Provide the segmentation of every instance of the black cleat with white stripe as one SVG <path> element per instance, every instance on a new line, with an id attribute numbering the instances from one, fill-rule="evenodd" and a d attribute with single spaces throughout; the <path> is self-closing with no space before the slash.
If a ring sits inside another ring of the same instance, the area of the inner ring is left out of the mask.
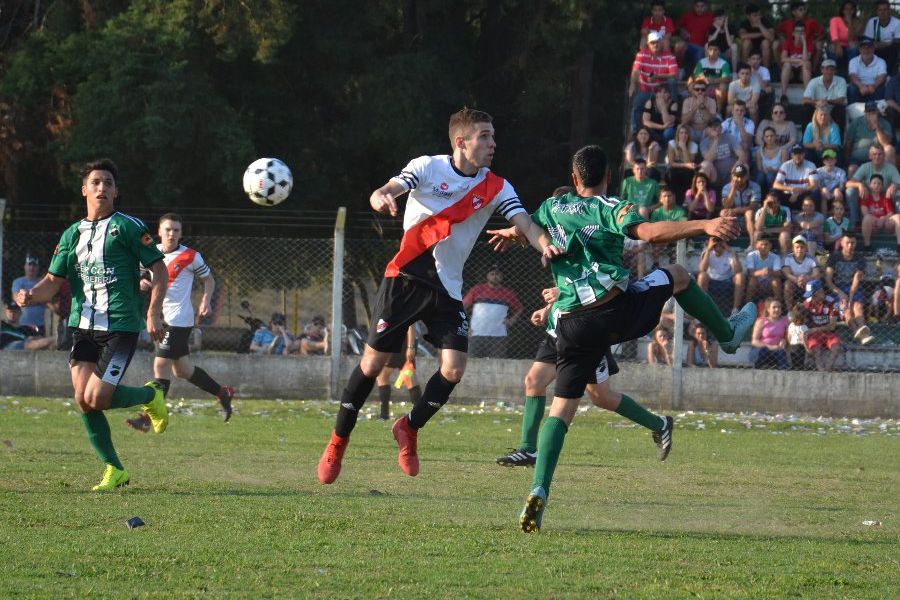
<path id="1" fill-rule="evenodd" d="M 514 449 L 507 454 L 496 459 L 497 464 L 508 467 L 534 467 L 536 460 L 536 453 L 526 451 L 522 449 Z"/>
<path id="2" fill-rule="evenodd" d="M 665 417 L 666 424 L 662 430 L 652 432 L 652 437 L 658 449 L 658 457 L 660 461 L 665 461 L 672 448 L 672 436 L 674 424 L 674 420 L 670 415 Z"/>

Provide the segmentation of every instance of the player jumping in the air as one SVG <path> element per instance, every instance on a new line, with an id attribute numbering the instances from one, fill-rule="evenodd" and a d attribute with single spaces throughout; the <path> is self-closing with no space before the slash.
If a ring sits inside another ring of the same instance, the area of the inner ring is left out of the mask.
<path id="1" fill-rule="evenodd" d="M 115 210 L 114 203 L 117 196 L 117 167 L 108 158 L 86 164 L 82 169 L 82 195 L 86 198 L 87 217 L 74 223 L 62 234 L 45 277 L 30 290 L 22 290 L 15 296 L 18 305 L 42 304 L 52 299 L 65 278 L 71 283 L 72 303 L 68 326 L 73 329 L 73 343 L 69 358 L 74 394 L 90 442 L 106 468 L 102 479 L 93 491 L 106 491 L 129 483 L 129 474 L 120 461 L 113 446 L 109 424 L 103 410 L 143 405 L 157 434 L 165 431 L 169 419 L 162 387 L 154 382 L 138 387 L 119 385 L 137 346 L 138 335 L 143 327 L 142 312 L 145 300 L 139 289 L 140 265 L 150 269 L 154 277 L 146 323 L 149 336 L 158 342 L 163 337 L 162 306 L 166 288 L 166 272 L 162 254 L 156 247 L 146 227 L 140 220 Z"/>
<path id="2" fill-rule="evenodd" d="M 333 483 L 340 473 L 341 463 L 360 410 L 391 353 L 400 351 L 405 342 L 408 327 L 417 320 L 423 321 L 428 329 L 427 339 L 441 349 L 441 367 L 427 382 L 421 398 L 407 415 L 401 416 L 393 425 L 392 432 L 399 446 L 398 464 L 410 476 L 418 475 L 417 433 L 446 402 L 465 371 L 468 345 L 468 323 L 461 292 L 463 266 L 488 218 L 497 211 L 519 228 L 535 248 L 552 256 L 557 252 L 544 232 L 530 220 L 510 183 L 489 170 L 496 147 L 491 115 L 480 111 L 464 109 L 451 116 L 448 128 L 453 155 L 425 156 L 414 159 L 397 175 L 372 193 L 369 202 L 375 211 L 396 216 L 398 211 L 397 197 L 410 191 L 404 214 L 404 232 L 399 251 L 388 264 L 375 303 L 369 337 L 360 364 L 355 368 L 343 393 L 334 431 L 318 465 L 318 478 L 323 483 Z"/>
<path id="3" fill-rule="evenodd" d="M 520 526 L 525 533 L 540 530 L 552 478 L 568 429 L 593 370 L 612 345 L 646 335 L 657 326 L 664 303 L 673 295 L 684 311 L 701 321 L 716 338 L 725 352 L 735 353 L 755 321 L 756 307 L 750 302 L 727 321 L 712 299 L 702 291 L 684 267 L 674 264 L 658 270 L 629 285 L 629 273 L 622 262 L 625 236 L 653 243 L 666 243 L 703 234 L 731 241 L 739 234 L 739 225 L 734 217 L 682 222 L 646 222 L 632 203 L 605 196 L 609 174 L 606 155 L 599 146 L 586 146 L 573 156 L 573 179 L 577 192 L 545 200 L 532 219 L 550 232 L 556 244 L 566 251 L 550 265 L 559 290 L 557 332 L 557 376 L 555 394 L 549 415 L 540 430 L 536 465 L 532 488 L 520 517 Z M 498 238 L 516 238 L 515 229 L 495 232 Z"/>
<path id="4" fill-rule="evenodd" d="M 204 370 L 191 364 L 188 342 L 195 320 L 191 298 L 194 276 L 199 277 L 203 285 L 203 292 L 197 312 L 201 318 L 210 315 L 210 303 L 216 285 L 211 271 L 199 252 L 180 244 L 182 236 L 182 218 L 174 213 L 167 213 L 160 218 L 158 232 L 161 242 L 157 247 L 163 254 L 167 272 L 168 288 L 163 305 L 165 333 L 163 339 L 157 343 L 153 367 L 155 380 L 167 393 L 170 386 L 169 372 L 217 398 L 225 421 L 231 419 L 234 388 L 220 385 Z M 150 425 L 149 418 L 142 414 L 135 418 L 126 420 L 128 425 L 140 431 L 147 431 Z M 141 281 L 141 290 L 150 289 L 152 282 L 145 279 Z"/>
<path id="5" fill-rule="evenodd" d="M 539 345 L 534 361 L 524 379 L 525 400 L 519 447 L 496 459 L 499 465 L 508 467 L 525 466 L 534 466 L 536 462 L 538 434 L 546 403 L 546 390 L 556 377 L 556 361 L 555 302 L 560 292 L 557 288 L 543 289 L 543 297 L 548 304 L 532 314 L 531 320 L 533 324 L 546 327 L 546 335 Z M 614 412 L 652 431 L 652 438 L 657 447 L 659 460 L 665 461 L 672 447 L 671 431 L 674 420 L 669 416 L 657 416 L 627 396 L 611 389 L 610 378 L 619 371 L 611 351 L 601 358 L 588 380 L 586 391 L 592 403 L 599 408 Z"/>

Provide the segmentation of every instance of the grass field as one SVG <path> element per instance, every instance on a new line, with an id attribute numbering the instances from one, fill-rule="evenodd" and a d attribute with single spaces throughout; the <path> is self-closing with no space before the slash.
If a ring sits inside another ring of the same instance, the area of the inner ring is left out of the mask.
<path id="1" fill-rule="evenodd" d="M 133 476 L 130 488 L 104 496 L 88 491 L 102 473 L 71 405 L 63 400 L 0 397 L 0 593 L 1 597 L 190 596 L 367 598 L 760 597 L 894 597 L 900 583 L 900 422 L 811 421 L 727 415 L 683 414 L 678 417 L 672 455 L 666 463 L 657 462 L 649 434 L 593 409 L 579 415 L 567 438 L 541 534 L 525 535 L 517 529 L 517 517 L 529 488 L 532 470 L 498 468 L 493 459 L 517 442 L 520 413 L 505 407 L 446 407 L 420 435 L 421 474 L 413 479 L 400 472 L 388 423 L 361 419 L 349 448 L 341 478 L 331 487 L 318 484 L 315 466 L 333 423 L 335 404 L 243 400 L 231 424 L 223 425 L 209 403 L 182 402 L 164 436 L 127 431 L 123 411 L 108 412 L 120 455 Z M 124 523 L 134 515 L 148 524 L 131 532 Z M 881 520 L 882 526 L 863 526 L 865 520 Z"/>

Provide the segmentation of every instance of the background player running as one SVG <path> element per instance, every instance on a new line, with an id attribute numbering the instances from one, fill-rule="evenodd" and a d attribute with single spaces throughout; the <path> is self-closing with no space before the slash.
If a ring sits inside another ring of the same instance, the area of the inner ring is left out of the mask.
<path id="1" fill-rule="evenodd" d="M 394 383 L 392 377 L 396 369 L 401 369 L 410 364 L 413 368 L 406 384 L 411 404 L 415 405 L 421 397 L 422 393 L 416 376 L 415 365 L 417 346 L 417 336 L 414 323 L 407 329 L 406 343 L 401 352 L 391 354 L 387 362 L 376 378 L 376 383 L 380 404 L 380 418 L 387 421 L 390 417 L 391 388 Z"/>
<path id="2" fill-rule="evenodd" d="M 592 372 L 611 345 L 646 335 L 658 325 L 663 305 L 672 295 L 687 313 L 699 319 L 717 339 L 725 352 L 735 353 L 756 318 L 755 304 L 747 303 L 730 321 L 725 319 L 713 300 L 701 290 L 684 267 L 676 264 L 657 270 L 629 285 L 629 273 L 622 261 L 625 236 L 653 243 L 665 243 L 704 234 L 730 240 L 739 234 L 739 225 L 734 217 L 682 222 L 645 222 L 632 203 L 605 196 L 609 173 L 606 155 L 599 146 L 586 146 L 573 156 L 573 181 L 578 193 L 547 199 L 533 216 L 534 221 L 552 233 L 555 242 L 566 252 L 550 265 L 560 293 L 558 304 L 560 316 L 557 322 L 557 376 L 554 401 L 539 434 L 538 452 L 532 488 L 520 517 L 520 526 L 525 533 L 539 530 L 552 478 L 566 434 Z M 660 434 L 661 444 L 671 446 L 672 421 L 667 417 L 667 426 Z M 497 237 L 516 238 L 515 230 L 496 231 Z"/>
<path id="3" fill-rule="evenodd" d="M 451 116 L 448 128 L 453 155 L 423 156 L 412 160 L 401 172 L 371 194 L 370 203 L 375 212 L 398 214 L 397 197 L 410 191 L 404 214 L 404 232 L 399 251 L 388 264 L 375 303 L 369 337 L 360 364 L 353 370 L 342 396 L 335 428 L 318 465 L 318 478 L 323 483 L 333 483 L 340 473 L 342 459 L 360 410 L 391 353 L 399 352 L 405 342 L 408 327 L 418 319 L 428 328 L 426 339 L 442 350 L 440 368 L 427 382 L 421 398 L 407 415 L 402 416 L 393 424 L 392 431 L 400 449 L 397 463 L 410 476 L 418 475 L 417 432 L 447 401 L 451 392 L 462 377 L 466 366 L 468 343 L 468 322 L 461 295 L 463 265 L 488 219 L 496 210 L 519 228 L 536 248 L 552 255 L 556 251 L 543 231 L 529 218 L 510 183 L 489 171 L 496 147 L 491 115 L 480 111 L 464 109 Z"/>
<path id="4" fill-rule="evenodd" d="M 191 297 L 194 278 L 199 278 L 203 285 L 203 292 L 197 312 L 199 317 L 209 316 L 211 310 L 210 303 L 215 287 L 215 282 L 211 271 L 199 252 L 180 243 L 183 231 L 182 218 L 174 213 L 167 213 L 160 217 L 158 231 L 161 243 L 156 246 L 163 253 L 167 274 L 168 287 L 163 305 L 163 312 L 165 332 L 162 340 L 157 343 L 153 367 L 155 381 L 168 393 L 170 385 L 169 373 L 187 381 L 217 398 L 225 421 L 231 418 L 234 388 L 221 385 L 202 369 L 192 364 L 188 342 L 195 323 L 195 318 Z M 148 431 L 150 423 L 145 414 L 133 419 L 126 419 L 128 425 L 141 431 Z M 151 288 L 152 282 L 142 278 L 141 289 L 145 291 Z"/>
<path id="5" fill-rule="evenodd" d="M 72 299 L 69 326 L 74 329 L 69 361 L 75 399 L 90 442 L 106 467 L 101 482 L 92 489 L 96 491 L 110 490 L 129 483 L 130 475 L 120 461 L 113 445 L 105 410 L 143 405 L 157 434 L 164 432 L 169 420 L 162 387 L 154 382 L 138 387 L 119 385 L 137 346 L 138 335 L 143 327 L 142 311 L 146 300 L 139 290 L 140 265 L 150 269 L 154 277 L 146 324 L 150 338 L 159 341 L 163 335 L 162 308 L 166 283 L 163 257 L 143 223 L 134 217 L 115 211 L 114 202 L 117 196 L 117 168 L 110 159 L 102 159 L 85 165 L 82 169 L 82 194 L 86 201 L 86 218 L 74 223 L 62 234 L 45 277 L 30 290 L 20 290 L 15 299 L 20 306 L 41 304 L 53 299 L 65 278 L 71 283 Z"/>

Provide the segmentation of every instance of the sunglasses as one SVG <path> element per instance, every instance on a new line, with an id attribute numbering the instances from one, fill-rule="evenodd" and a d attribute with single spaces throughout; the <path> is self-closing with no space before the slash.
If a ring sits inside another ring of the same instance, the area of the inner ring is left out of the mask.
<path id="1" fill-rule="evenodd" d="M 705 87 L 695 87 L 692 89 L 696 92 L 701 92 L 706 91 L 707 88 Z"/>

